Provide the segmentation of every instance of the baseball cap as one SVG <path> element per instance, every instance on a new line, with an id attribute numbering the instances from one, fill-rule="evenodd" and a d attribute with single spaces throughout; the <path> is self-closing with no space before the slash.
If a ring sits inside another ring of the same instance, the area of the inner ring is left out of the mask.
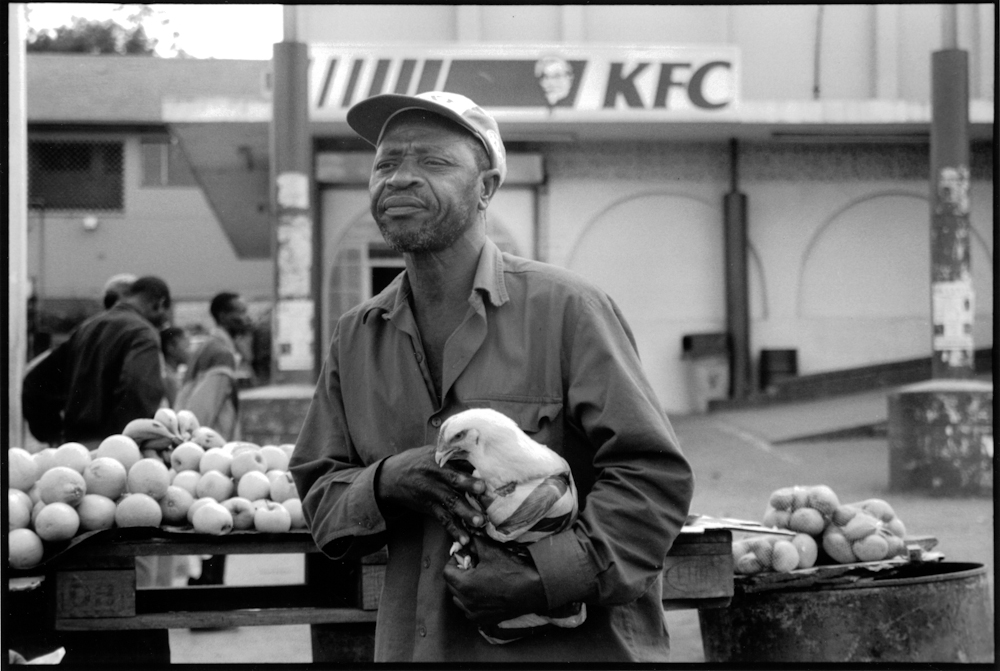
<path id="1" fill-rule="evenodd" d="M 437 114 L 458 124 L 476 136 L 485 147 L 490 159 L 491 167 L 499 170 L 501 185 L 507 174 L 505 150 L 496 120 L 472 100 L 460 94 L 440 91 L 431 91 L 412 96 L 397 94 L 381 94 L 363 100 L 351 107 L 347 114 L 347 122 L 360 136 L 374 146 L 378 145 L 386 124 L 396 115 L 407 110 L 423 110 Z"/>

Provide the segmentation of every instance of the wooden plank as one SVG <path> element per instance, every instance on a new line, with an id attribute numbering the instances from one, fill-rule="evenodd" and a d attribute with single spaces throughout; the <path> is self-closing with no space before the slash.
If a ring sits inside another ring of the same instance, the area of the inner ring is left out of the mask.
<path id="1" fill-rule="evenodd" d="M 347 608 L 284 608 L 280 609 L 248 609 L 221 611 L 177 612 L 142 614 L 126 618 L 59 618 L 55 620 L 55 629 L 60 631 L 121 630 L 171 629 L 299 624 L 346 623 L 374 623 L 378 612 Z"/>
<path id="2" fill-rule="evenodd" d="M 213 611 L 247 609 L 292 608 L 350 608 L 356 605 L 353 601 L 336 594 L 318 590 L 307 584 L 294 585 L 266 585 L 244 586 L 209 585 L 163 588 L 154 588 L 139 590 L 136 597 L 136 614 L 149 614 L 174 611 Z"/>
<path id="3" fill-rule="evenodd" d="M 56 617 L 100 617 L 123 618 L 135 615 L 135 570 L 95 570 L 93 571 L 61 571 L 56 574 Z"/>

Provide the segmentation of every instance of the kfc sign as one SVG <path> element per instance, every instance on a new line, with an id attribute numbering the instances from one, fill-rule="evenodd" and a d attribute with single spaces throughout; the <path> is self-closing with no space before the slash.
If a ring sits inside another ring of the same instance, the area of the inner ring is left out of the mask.
<path id="1" fill-rule="evenodd" d="M 735 47 L 657 47 L 619 48 L 568 46 L 447 48 L 443 47 L 334 47 L 310 46 L 310 115 L 314 121 L 341 121 L 349 107 L 364 98 L 383 93 L 415 94 L 436 89 L 464 94 L 477 102 L 502 121 L 543 119 L 573 121 L 725 120 L 738 105 L 738 53 Z"/>

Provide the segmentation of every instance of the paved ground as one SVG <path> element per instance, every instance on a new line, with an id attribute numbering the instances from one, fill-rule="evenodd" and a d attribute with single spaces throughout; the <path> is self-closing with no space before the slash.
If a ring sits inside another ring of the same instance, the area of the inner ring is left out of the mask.
<path id="1" fill-rule="evenodd" d="M 774 408 L 674 418 L 675 427 L 696 474 L 696 492 L 691 511 L 714 516 L 759 520 L 772 490 L 788 485 L 828 484 L 845 503 L 878 496 L 890 502 L 912 535 L 934 535 L 946 560 L 979 563 L 988 567 L 992 599 L 994 562 L 993 500 L 989 498 L 936 498 L 888 493 L 888 448 L 886 439 L 792 442 L 773 445 L 777 441 L 884 420 L 884 394 L 876 393 Z M 308 627 L 246 627 L 222 632 L 171 631 L 172 658 L 174 663 L 311 662 Z M 281 584 L 301 580 L 301 565 L 267 556 L 243 556 L 228 563 L 227 582 Z M 667 614 L 672 637 L 672 660 L 676 662 L 704 662 L 704 656 L 696 611 L 674 611 Z"/>

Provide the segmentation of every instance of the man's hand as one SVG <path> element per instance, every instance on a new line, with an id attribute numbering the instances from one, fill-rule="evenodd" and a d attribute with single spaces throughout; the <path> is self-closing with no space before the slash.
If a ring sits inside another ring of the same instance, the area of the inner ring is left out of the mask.
<path id="1" fill-rule="evenodd" d="M 469 543 L 470 536 L 465 528 L 482 526 L 485 522 L 483 515 L 472 507 L 462 493 L 468 492 L 478 496 L 486 489 L 483 481 L 455 470 L 439 467 L 435 461 L 435 446 L 429 445 L 404 451 L 386 459 L 383 463 L 377 484 L 377 499 L 388 504 L 431 515 L 440 522 L 453 538 L 464 545 Z"/>
<path id="2" fill-rule="evenodd" d="M 479 560 L 472 568 L 460 569 L 453 560 L 444 568 L 444 577 L 455 603 L 471 621 L 481 626 L 497 623 L 526 613 L 545 612 L 548 608 L 540 576 L 529 559 L 522 559 L 504 549 L 502 545 L 482 536 L 473 537 L 473 551 Z"/>

